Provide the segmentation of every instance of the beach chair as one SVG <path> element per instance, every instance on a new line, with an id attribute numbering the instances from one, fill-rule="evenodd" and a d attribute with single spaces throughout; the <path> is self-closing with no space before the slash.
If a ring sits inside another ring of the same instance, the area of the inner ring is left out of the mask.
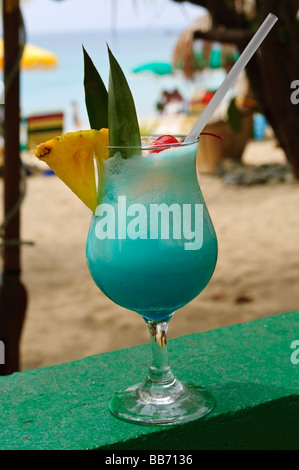
<path id="1" fill-rule="evenodd" d="M 59 135 L 63 134 L 64 115 L 63 112 L 58 112 L 54 113 L 40 114 L 31 115 L 27 117 L 27 149 L 29 150 L 34 149 L 39 144 Z"/>

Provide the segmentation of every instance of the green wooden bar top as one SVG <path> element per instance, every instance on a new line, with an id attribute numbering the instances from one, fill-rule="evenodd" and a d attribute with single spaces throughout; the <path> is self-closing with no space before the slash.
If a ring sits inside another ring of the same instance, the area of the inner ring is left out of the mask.
<path id="1" fill-rule="evenodd" d="M 9 376 L 0 377 L 0 449 L 68 450 L 77 449 L 133 450 L 138 449 L 164 450 L 225 449 L 299 449 L 299 362 L 290 359 L 299 356 L 290 344 L 299 339 L 299 311 L 297 311 L 200 333 L 183 336 L 168 340 L 171 368 L 180 380 L 200 384 L 212 391 L 217 403 L 215 409 L 205 417 L 189 423 L 172 426 L 142 426 L 121 421 L 111 415 L 107 407 L 112 394 L 125 387 L 145 379 L 151 357 L 150 343 L 143 345 L 87 357 L 73 362 L 15 373 Z"/>

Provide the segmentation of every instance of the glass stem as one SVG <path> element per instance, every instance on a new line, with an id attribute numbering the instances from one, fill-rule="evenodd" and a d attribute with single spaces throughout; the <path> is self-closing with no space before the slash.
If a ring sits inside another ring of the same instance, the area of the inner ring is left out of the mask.
<path id="1" fill-rule="evenodd" d="M 170 368 L 168 359 L 167 338 L 168 324 L 169 320 L 156 321 L 150 320 L 145 320 L 150 332 L 152 347 L 152 362 L 146 379 L 139 389 L 139 395 L 141 399 L 147 403 L 163 403 L 165 404 L 172 403 L 182 396 L 185 392 L 183 385 L 175 378 Z"/>

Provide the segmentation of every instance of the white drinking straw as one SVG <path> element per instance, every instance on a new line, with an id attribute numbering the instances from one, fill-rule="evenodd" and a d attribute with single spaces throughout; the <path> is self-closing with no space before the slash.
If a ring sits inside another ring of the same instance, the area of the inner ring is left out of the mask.
<path id="1" fill-rule="evenodd" d="M 242 53 L 208 104 L 185 139 L 185 142 L 194 140 L 199 136 L 205 126 L 228 91 L 232 86 L 240 73 L 245 67 L 262 42 L 278 19 L 274 14 L 270 13 L 259 28 Z"/>

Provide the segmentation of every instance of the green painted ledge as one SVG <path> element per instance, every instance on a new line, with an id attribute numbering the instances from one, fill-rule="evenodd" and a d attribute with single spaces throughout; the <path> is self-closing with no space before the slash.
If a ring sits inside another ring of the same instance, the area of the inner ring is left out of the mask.
<path id="1" fill-rule="evenodd" d="M 190 423 L 167 427 L 142 426 L 123 422 L 110 415 L 107 406 L 112 394 L 125 386 L 131 385 L 143 379 L 146 374 L 151 355 L 149 344 L 84 358 L 74 362 L 16 373 L 10 376 L 0 377 L 0 449 L 69 449 L 135 450 L 140 449 L 162 450 L 227 449 L 299 449 L 299 364 L 291 363 L 291 343 L 299 338 L 299 312 L 292 312 L 273 317 L 173 339 L 169 341 L 170 361 L 174 372 L 181 380 L 199 383 L 209 389 L 217 400 L 216 408 L 206 417 Z"/>

